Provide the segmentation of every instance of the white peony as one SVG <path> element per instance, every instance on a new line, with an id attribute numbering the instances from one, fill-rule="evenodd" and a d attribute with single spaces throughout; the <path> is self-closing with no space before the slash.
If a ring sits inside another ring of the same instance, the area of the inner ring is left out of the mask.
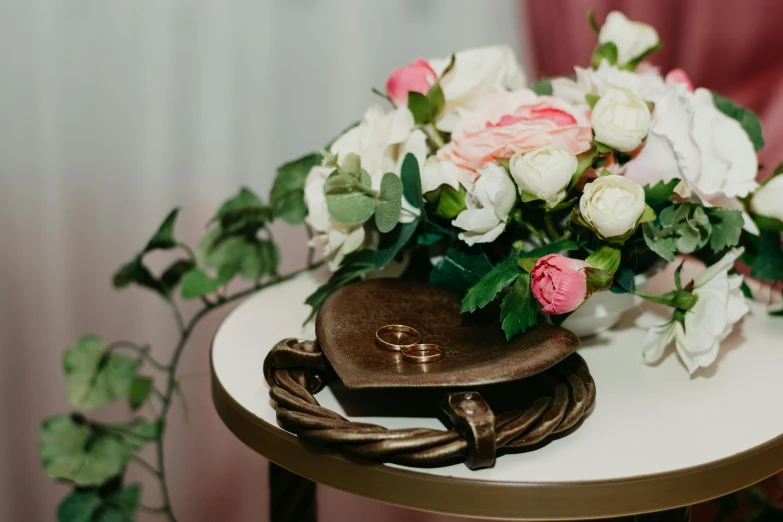
<path id="1" fill-rule="evenodd" d="M 520 191 L 528 193 L 542 199 L 549 208 L 553 207 L 563 200 L 566 194 L 566 189 L 578 166 L 578 159 L 570 149 L 557 145 L 548 145 L 526 153 L 517 152 L 511 158 L 509 163 L 511 174 Z"/>
<path id="2" fill-rule="evenodd" d="M 644 99 L 633 91 L 617 87 L 612 87 L 605 92 L 594 106 L 591 118 L 591 123 L 595 136 L 595 140 L 619 151 L 629 152 L 637 148 L 643 141 L 649 130 L 651 118 L 650 111 Z"/>
<path id="3" fill-rule="evenodd" d="M 461 182 L 466 186 L 472 186 L 472 182 L 467 172 L 448 160 L 441 160 L 435 155 L 428 157 L 421 170 L 422 192 L 425 194 L 437 189 L 443 185 L 447 185 L 458 191 Z"/>
<path id="4" fill-rule="evenodd" d="M 597 69 L 575 67 L 575 80 L 565 77 L 561 77 L 551 80 L 553 91 L 553 96 L 563 99 L 573 104 L 586 103 L 584 94 L 592 94 L 601 96 L 614 87 L 619 87 L 632 91 L 648 101 L 656 102 L 663 95 L 665 87 L 665 81 L 656 67 L 649 67 L 634 72 L 623 70 L 604 61 Z"/>
<path id="5" fill-rule="evenodd" d="M 750 205 L 751 210 L 757 214 L 774 218 L 783 221 L 783 175 L 777 175 L 762 186 L 753 194 Z"/>
<path id="6" fill-rule="evenodd" d="M 448 132 L 452 131 L 459 117 L 458 111 L 474 109 L 478 100 L 487 94 L 522 88 L 526 83 L 526 78 L 511 48 L 504 46 L 491 46 L 456 52 L 454 66 L 440 81 L 446 102 L 445 106 L 436 124 L 438 129 Z M 450 58 L 432 59 L 428 61 L 433 70 L 441 77 L 443 72 L 450 62 Z"/>
<path id="7" fill-rule="evenodd" d="M 365 238 L 365 233 L 363 225 L 345 225 L 332 219 L 329 214 L 323 188 L 327 178 L 335 169 L 331 167 L 315 166 L 310 171 L 305 182 L 304 199 L 308 210 L 307 223 L 314 229 L 315 234 L 310 242 L 310 246 L 323 249 L 323 255 L 332 271 L 337 269 L 345 256 L 349 253 L 358 249 L 363 245 Z"/>
<path id="8" fill-rule="evenodd" d="M 619 64 L 625 64 L 641 56 L 660 43 L 659 36 L 653 27 L 644 23 L 630 20 L 622 13 L 618 11 L 612 11 L 607 16 L 604 24 L 601 28 L 598 37 L 599 44 L 611 42 L 617 47 Z"/>
<path id="9" fill-rule="evenodd" d="M 756 177 L 758 166 L 757 158 L 752 142 L 739 123 L 721 112 L 715 107 L 710 91 L 701 88 L 690 94 L 684 84 L 667 84 L 664 95 L 657 101 L 646 143 L 636 158 L 626 165 L 625 176 L 642 184 L 652 184 L 678 177 L 705 202 L 716 204 L 726 198 L 744 197 L 757 188 Z"/>
<path id="10" fill-rule="evenodd" d="M 620 176 L 608 175 L 596 179 L 585 185 L 583 194 L 580 198 L 579 207 L 582 218 L 605 238 L 621 236 L 635 228 L 645 208 L 645 196 L 643 188 L 632 181 Z"/>
<path id="11" fill-rule="evenodd" d="M 692 292 L 698 297 L 696 304 L 685 313 L 683 322 L 672 319 L 668 324 L 651 328 L 647 334 L 643 349 L 643 360 L 649 364 L 658 361 L 670 344 L 674 339 L 677 353 L 691 375 L 700 367 L 708 367 L 714 362 L 719 352 L 720 342 L 727 337 L 732 330 L 735 323 L 749 311 L 747 304 L 740 288 L 743 280 L 742 275 L 728 275 L 741 250 L 728 253 L 717 263 L 709 267 L 694 279 Z"/>
<path id="12" fill-rule="evenodd" d="M 504 231 L 508 217 L 516 201 L 516 191 L 513 182 L 504 168 L 492 161 L 479 170 L 480 175 L 473 188 L 466 197 L 465 201 L 467 209 L 462 211 L 451 224 L 462 229 L 466 231 L 459 234 L 459 238 L 469 244 L 492 242 Z"/>

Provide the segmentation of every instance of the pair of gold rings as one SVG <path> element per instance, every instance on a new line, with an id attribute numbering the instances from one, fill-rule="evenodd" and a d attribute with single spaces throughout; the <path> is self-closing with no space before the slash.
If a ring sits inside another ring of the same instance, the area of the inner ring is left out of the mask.
<path id="1" fill-rule="evenodd" d="M 387 350 L 401 352 L 403 360 L 414 363 L 426 363 L 436 361 L 443 357 L 443 351 L 440 345 L 432 343 L 420 343 L 422 336 L 416 329 L 406 325 L 387 325 L 383 326 L 377 330 L 375 335 L 376 343 L 379 347 Z"/>

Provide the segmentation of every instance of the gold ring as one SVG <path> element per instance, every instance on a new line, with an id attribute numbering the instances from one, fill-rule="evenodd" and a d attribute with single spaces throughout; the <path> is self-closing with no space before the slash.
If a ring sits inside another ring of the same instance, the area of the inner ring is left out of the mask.
<path id="1" fill-rule="evenodd" d="M 377 345 L 381 348 L 393 351 L 402 351 L 405 347 L 414 346 L 421 341 L 421 334 L 415 329 L 409 326 L 396 324 L 397 325 L 387 325 L 383 326 L 377 330 L 375 336 Z"/>
<path id="2" fill-rule="evenodd" d="M 440 345 L 436 344 L 428 344 L 424 343 L 411 346 L 407 346 L 402 349 L 402 358 L 406 361 L 414 363 L 426 363 L 440 360 L 443 356 L 443 351 Z"/>

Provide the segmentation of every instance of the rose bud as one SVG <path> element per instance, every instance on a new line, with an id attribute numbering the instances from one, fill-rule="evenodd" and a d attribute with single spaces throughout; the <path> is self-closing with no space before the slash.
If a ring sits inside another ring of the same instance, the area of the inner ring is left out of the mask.
<path id="1" fill-rule="evenodd" d="M 647 135 L 651 124 L 651 116 L 649 108 L 643 98 L 629 90 L 617 87 L 613 87 L 600 97 L 592 111 L 591 122 L 596 141 L 621 152 L 629 152 L 637 148 Z"/>
<path id="2" fill-rule="evenodd" d="M 540 258 L 535 264 L 530 272 L 532 294 L 541 305 L 544 312 L 551 314 L 562 314 L 571 312 L 580 306 L 587 296 L 587 281 L 585 268 L 590 267 L 590 263 L 580 260 L 568 258 L 558 254 L 551 254 Z"/>
<path id="3" fill-rule="evenodd" d="M 430 89 L 438 80 L 437 75 L 425 59 L 417 59 L 409 65 L 395 70 L 391 74 L 386 83 L 386 92 L 392 102 L 395 106 L 407 106 L 408 100 L 408 93 L 412 91 L 423 94 L 427 94 Z"/>
<path id="4" fill-rule="evenodd" d="M 518 152 L 512 156 L 509 163 L 510 171 L 520 191 L 530 194 L 544 201 L 547 207 L 551 208 L 558 204 L 565 196 L 567 187 L 578 166 L 577 156 L 570 149 L 557 145 L 548 145 L 526 153 Z"/>
<path id="5" fill-rule="evenodd" d="M 606 175 L 598 178 L 590 183 L 586 184 L 579 203 L 579 210 L 583 219 L 605 238 L 621 236 L 635 229 L 645 209 L 645 194 L 642 187 L 629 179 L 616 175 Z"/>

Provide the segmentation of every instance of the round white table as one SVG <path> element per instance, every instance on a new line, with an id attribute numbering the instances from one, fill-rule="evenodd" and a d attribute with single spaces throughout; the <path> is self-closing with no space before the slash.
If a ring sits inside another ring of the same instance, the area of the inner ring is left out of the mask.
<path id="1" fill-rule="evenodd" d="M 425 469 L 361 462 L 305 443 L 278 427 L 262 372 L 263 359 L 276 342 L 287 337 L 314 338 L 313 325 L 301 326 L 310 309 L 302 301 L 324 281 L 324 273 L 307 273 L 245 299 L 223 322 L 213 340 L 211 357 L 214 404 L 223 421 L 241 441 L 276 464 L 312 481 L 376 500 L 415 509 L 465 516 L 525 520 L 584 519 L 652 512 L 686 506 L 742 489 L 783 469 L 783 318 L 767 316 L 762 304 L 751 303 L 751 312 L 723 343 L 717 364 L 690 377 L 674 353 L 652 368 L 641 362 L 641 346 L 647 326 L 665 322 L 655 309 L 642 307 L 629 311 L 615 329 L 584 341 L 579 351 L 588 364 L 598 390 L 595 410 L 576 431 L 535 451 L 500 456 L 493 468 L 473 471 L 462 465 Z M 321 404 L 353 420 L 380 424 L 390 428 L 417 427 L 443 428 L 438 419 L 366 416 L 352 407 L 350 416 L 328 386 L 316 395 Z"/>

